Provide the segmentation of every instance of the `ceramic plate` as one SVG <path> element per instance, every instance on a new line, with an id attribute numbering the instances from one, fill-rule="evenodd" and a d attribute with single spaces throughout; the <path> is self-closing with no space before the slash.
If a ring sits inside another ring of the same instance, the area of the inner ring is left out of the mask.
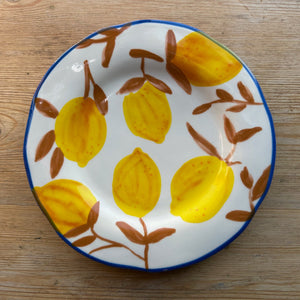
<path id="1" fill-rule="evenodd" d="M 202 260 L 222 249 L 245 229 L 267 192 L 273 172 L 275 156 L 275 137 L 271 116 L 258 83 L 245 64 L 234 54 L 199 30 L 185 25 L 163 21 L 143 20 L 104 29 L 89 36 L 64 53 L 50 68 L 39 85 L 32 101 L 25 137 L 24 157 L 29 183 L 39 205 L 61 238 L 79 252 L 93 259 L 110 265 L 154 271 L 176 268 Z"/>

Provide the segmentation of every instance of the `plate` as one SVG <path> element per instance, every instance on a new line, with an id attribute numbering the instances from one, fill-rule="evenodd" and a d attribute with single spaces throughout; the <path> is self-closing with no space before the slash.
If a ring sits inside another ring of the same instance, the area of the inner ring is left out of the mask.
<path id="1" fill-rule="evenodd" d="M 24 143 L 24 160 L 30 187 L 40 207 L 60 237 L 74 249 L 92 259 L 110 265 L 150 271 L 169 270 L 200 261 L 219 251 L 231 242 L 246 228 L 269 189 L 275 163 L 275 136 L 271 115 L 257 81 L 248 68 L 235 54 L 199 30 L 182 24 L 153 20 L 142 20 L 106 28 L 92 34 L 68 50 L 50 67 L 35 92 L 29 114 Z"/>

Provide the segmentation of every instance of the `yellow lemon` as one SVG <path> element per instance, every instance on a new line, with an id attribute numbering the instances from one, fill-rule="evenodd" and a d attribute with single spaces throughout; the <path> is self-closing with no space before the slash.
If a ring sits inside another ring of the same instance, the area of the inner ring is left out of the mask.
<path id="1" fill-rule="evenodd" d="M 64 105 L 56 119 L 55 128 L 56 145 L 60 148 L 67 159 L 77 162 L 80 167 L 84 167 L 102 148 L 105 142 L 106 136 L 106 122 L 104 117 L 98 110 L 94 101 L 90 98 L 84 99 L 82 96 L 71 100 Z"/>
<path id="2" fill-rule="evenodd" d="M 52 181 L 41 187 L 35 187 L 34 190 L 38 200 L 46 213 L 59 231 L 64 234 L 70 230 L 86 223 L 90 210 L 97 201 L 89 189 L 81 183 L 73 180 L 62 179 Z"/>
<path id="3" fill-rule="evenodd" d="M 242 68 L 242 64 L 231 54 L 226 50 L 211 40 L 200 33 L 194 32 L 189 34 L 177 43 L 177 47 L 176 54 L 172 62 L 181 69 L 192 84 L 196 86 L 213 86 L 221 84 L 231 79 L 237 75 Z"/>
<path id="4" fill-rule="evenodd" d="M 123 106 L 124 117 L 128 127 L 134 135 L 159 143 L 163 142 L 171 124 L 171 112 L 166 95 L 147 81 L 142 87 L 142 88 L 135 93 L 131 93 L 124 97 Z"/>
<path id="5" fill-rule="evenodd" d="M 114 171 L 112 187 L 114 199 L 119 208 L 129 215 L 138 217 L 142 217 L 151 211 L 155 206 L 160 196 L 161 184 L 161 179 L 159 169 L 151 158 L 139 148 L 136 148 L 133 153 L 123 158 L 116 166 Z"/>
<path id="6" fill-rule="evenodd" d="M 171 195 L 172 199 L 171 208 L 171 213 L 176 216 L 180 216 L 184 221 L 192 223 L 198 223 L 206 221 L 212 218 L 219 211 L 226 201 L 232 191 L 234 180 L 234 175 L 232 169 L 224 162 L 213 156 L 201 156 L 190 160 L 183 164 L 179 170 L 175 174 L 171 183 Z"/>

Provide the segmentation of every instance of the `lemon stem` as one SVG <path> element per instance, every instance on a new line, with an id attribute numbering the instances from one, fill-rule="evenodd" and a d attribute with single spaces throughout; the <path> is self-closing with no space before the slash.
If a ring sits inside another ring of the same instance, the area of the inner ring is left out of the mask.
<path id="1" fill-rule="evenodd" d="M 254 205 L 251 199 L 252 199 L 252 189 L 250 189 L 249 192 L 249 202 L 251 211 L 254 211 Z"/>
<path id="2" fill-rule="evenodd" d="M 149 243 L 147 242 L 145 244 L 144 254 L 145 268 L 147 269 L 149 268 L 148 261 L 149 247 Z M 145 223 L 141 217 L 139 220 L 143 227 L 145 241 L 147 241 L 147 235 L 148 236 L 147 232 L 147 228 Z"/>
<path id="3" fill-rule="evenodd" d="M 84 70 L 85 82 L 84 99 L 88 98 L 89 94 L 90 87 L 89 70 L 89 65 L 87 60 L 85 60 L 84 63 Z"/>

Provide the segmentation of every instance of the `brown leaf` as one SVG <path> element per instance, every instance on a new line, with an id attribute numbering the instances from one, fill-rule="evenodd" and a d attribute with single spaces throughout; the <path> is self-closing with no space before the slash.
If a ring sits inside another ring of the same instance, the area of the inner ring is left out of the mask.
<path id="1" fill-rule="evenodd" d="M 236 142 L 235 138 L 236 132 L 234 127 L 232 123 L 229 118 L 224 115 L 224 127 L 227 138 L 231 144 L 236 144 Z"/>
<path id="2" fill-rule="evenodd" d="M 226 91 L 222 89 L 217 89 L 216 91 L 216 95 L 222 100 L 226 100 L 226 102 L 232 102 L 234 99 L 232 95 Z"/>
<path id="3" fill-rule="evenodd" d="M 168 72 L 182 89 L 188 94 L 190 95 L 192 92 L 191 84 L 190 83 L 183 72 L 174 64 L 170 62 L 167 62 L 166 67 L 166 69 Z"/>
<path id="4" fill-rule="evenodd" d="M 48 101 L 41 98 L 36 98 L 35 101 L 35 106 L 38 111 L 43 115 L 47 117 L 55 119 L 58 115 L 58 110 L 49 102 Z"/>
<path id="5" fill-rule="evenodd" d="M 152 59 L 159 62 L 163 62 L 163 58 L 153 53 L 146 50 L 140 49 L 131 49 L 129 53 L 130 56 L 134 58 L 145 58 Z"/>
<path id="6" fill-rule="evenodd" d="M 64 160 L 64 155 L 60 148 L 57 147 L 54 151 L 51 158 L 50 167 L 50 174 L 52 179 L 56 177 L 58 174 L 63 164 Z"/>
<path id="7" fill-rule="evenodd" d="M 195 108 L 192 113 L 194 114 L 192 115 L 195 115 L 203 113 L 209 109 L 212 105 L 211 103 L 206 103 L 204 104 L 203 104 Z"/>
<path id="8" fill-rule="evenodd" d="M 119 30 L 116 28 L 111 28 L 103 31 L 99 31 L 98 33 L 109 37 L 113 37 L 118 35 L 119 34 Z"/>
<path id="9" fill-rule="evenodd" d="M 165 93 L 172 94 L 172 90 L 170 89 L 168 85 L 167 85 L 162 81 L 150 75 L 147 75 L 146 73 L 145 77 L 151 84 L 159 90 Z"/>
<path id="10" fill-rule="evenodd" d="M 243 170 L 241 171 L 240 176 L 243 183 L 248 189 L 251 189 L 253 185 L 253 178 L 249 172 L 247 167 L 245 166 Z"/>
<path id="11" fill-rule="evenodd" d="M 134 92 L 141 88 L 143 85 L 145 81 L 145 78 L 141 77 L 134 77 L 136 78 L 132 78 L 125 82 L 124 84 L 118 92 L 118 94 L 120 94 Z"/>
<path id="12" fill-rule="evenodd" d="M 166 43 L 165 47 L 166 57 L 166 61 L 169 62 L 175 57 L 177 45 L 176 44 L 176 40 L 175 35 L 173 31 L 174 30 L 168 30 L 166 37 Z"/>
<path id="13" fill-rule="evenodd" d="M 253 217 L 255 211 L 251 212 L 240 210 L 230 211 L 226 216 L 226 218 L 233 221 L 241 222 L 245 222 L 249 220 Z"/>
<path id="14" fill-rule="evenodd" d="M 72 243 L 73 246 L 78 247 L 83 247 L 88 245 L 95 241 L 96 237 L 97 236 L 91 235 L 89 236 L 87 236 L 79 239 Z"/>
<path id="15" fill-rule="evenodd" d="M 250 103 L 254 103 L 255 102 L 252 94 L 248 88 L 240 81 L 239 81 L 237 85 L 238 85 L 238 90 L 239 88 L 240 93 L 245 100 Z"/>
<path id="16" fill-rule="evenodd" d="M 99 214 L 99 207 L 100 203 L 98 202 L 96 202 L 91 209 L 89 213 L 87 223 L 89 227 L 92 227 L 97 221 Z"/>
<path id="17" fill-rule="evenodd" d="M 260 177 L 254 186 L 253 190 L 252 191 L 252 198 L 251 196 L 252 201 L 254 201 L 259 198 L 261 197 L 264 192 L 266 188 L 269 177 L 270 169 L 271 169 L 271 165 L 265 169 Z"/>
<path id="18" fill-rule="evenodd" d="M 94 100 L 98 109 L 101 113 L 101 114 L 105 115 L 107 113 L 108 109 L 108 103 L 107 98 L 104 92 L 100 87 L 99 85 L 95 84 L 94 85 L 94 91 L 93 96 L 94 94 Z"/>
<path id="19" fill-rule="evenodd" d="M 245 109 L 247 105 L 245 104 L 240 104 L 233 106 L 227 109 L 226 110 L 226 111 L 235 112 L 240 112 Z"/>
<path id="20" fill-rule="evenodd" d="M 160 228 L 150 233 L 147 237 L 147 242 L 150 243 L 156 243 L 165 238 L 175 233 L 176 231 L 176 229 L 170 228 Z"/>
<path id="21" fill-rule="evenodd" d="M 186 125 L 189 132 L 199 147 L 204 150 L 207 154 L 214 156 L 215 156 L 221 160 L 223 160 L 222 159 L 216 148 L 202 136 L 197 132 L 194 129 L 187 121 Z"/>
<path id="22" fill-rule="evenodd" d="M 104 49 L 103 48 L 102 57 L 102 65 L 105 69 L 106 68 L 108 67 L 115 47 L 115 39 L 109 39 Z"/>
<path id="23" fill-rule="evenodd" d="M 82 224 L 84 225 L 81 225 L 68 231 L 68 232 L 63 235 L 67 238 L 69 238 L 74 237 L 83 233 L 89 229 L 90 227 L 86 224 Z"/>
<path id="24" fill-rule="evenodd" d="M 48 153 L 51 149 L 55 141 L 55 134 L 54 130 L 50 130 L 52 131 L 47 132 L 40 141 L 37 147 L 35 155 L 35 162 L 39 161 L 40 160 L 48 154 Z"/>
<path id="25" fill-rule="evenodd" d="M 88 40 L 85 40 L 79 43 L 79 46 L 78 44 L 77 49 L 82 49 L 88 47 L 95 42 L 93 41 L 95 40 L 90 39 L 86 39 Z"/>
<path id="26" fill-rule="evenodd" d="M 260 127 L 254 127 L 254 128 L 239 130 L 241 131 L 236 132 L 235 137 L 235 143 L 242 142 L 252 137 L 253 135 L 262 130 L 262 128 Z"/>
<path id="27" fill-rule="evenodd" d="M 119 221 L 121 222 L 116 222 L 116 224 L 118 227 L 122 232 L 131 242 L 143 245 L 145 244 L 145 241 L 143 235 L 127 223 L 123 222 Z"/>

